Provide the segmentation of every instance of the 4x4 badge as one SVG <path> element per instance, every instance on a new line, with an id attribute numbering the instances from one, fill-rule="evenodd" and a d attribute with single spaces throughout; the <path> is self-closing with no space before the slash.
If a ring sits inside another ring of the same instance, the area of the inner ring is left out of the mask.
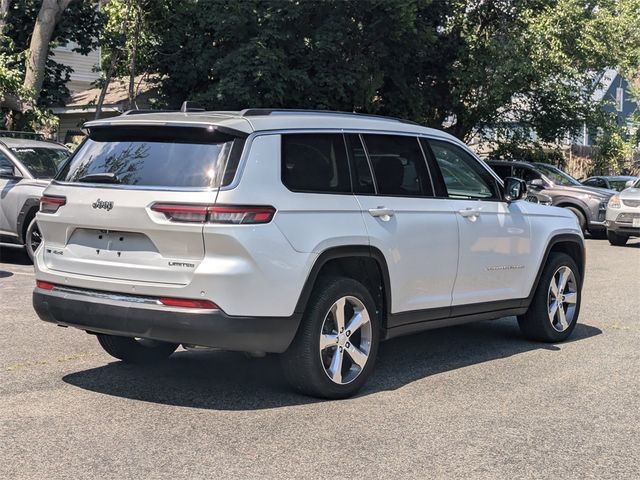
<path id="1" fill-rule="evenodd" d="M 110 211 L 113 207 L 113 201 L 103 201 L 98 198 L 91 206 L 95 209 L 104 209 L 108 211 Z"/>

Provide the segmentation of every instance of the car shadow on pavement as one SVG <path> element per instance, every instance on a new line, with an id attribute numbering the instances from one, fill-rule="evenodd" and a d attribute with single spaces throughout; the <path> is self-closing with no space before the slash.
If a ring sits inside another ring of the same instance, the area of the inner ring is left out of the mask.
<path id="1" fill-rule="evenodd" d="M 0 247 L 0 263 L 5 263 L 17 265 L 31 265 L 31 262 L 25 250 L 21 248 L 9 247 Z"/>
<path id="2" fill-rule="evenodd" d="M 114 362 L 101 367 L 69 374 L 63 377 L 64 382 L 86 390 L 126 398 L 168 405 L 217 410 L 258 410 L 313 403 L 319 400 L 299 395 L 289 390 L 281 372 L 277 356 L 271 355 L 261 359 L 249 358 L 237 352 L 197 351 L 179 351 L 165 362 L 149 366 L 129 365 L 122 362 Z M 370 395 L 381 391 L 394 390 L 415 381 L 445 372 L 515 355 L 542 348 L 563 355 L 558 346 L 527 341 L 520 335 L 516 320 L 512 317 L 493 321 L 448 328 L 396 339 L 381 344 L 375 373 L 358 396 Z M 579 341 L 603 333 L 595 327 L 578 324 L 569 342 Z"/>

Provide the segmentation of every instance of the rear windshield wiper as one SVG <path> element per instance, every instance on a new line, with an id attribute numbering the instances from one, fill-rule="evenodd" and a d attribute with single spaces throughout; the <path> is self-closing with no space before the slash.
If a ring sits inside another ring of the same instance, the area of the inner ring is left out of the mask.
<path id="1" fill-rule="evenodd" d="M 76 181 L 86 183 L 111 183 L 116 184 L 121 183 L 120 179 L 118 178 L 117 174 L 113 173 L 98 173 L 92 174 L 85 175 L 81 177 Z"/>

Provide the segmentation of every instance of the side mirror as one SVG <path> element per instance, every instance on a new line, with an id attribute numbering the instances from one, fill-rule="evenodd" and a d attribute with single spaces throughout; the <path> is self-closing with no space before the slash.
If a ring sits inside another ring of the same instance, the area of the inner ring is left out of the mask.
<path id="1" fill-rule="evenodd" d="M 633 186 L 635 182 L 635 180 L 630 180 L 625 183 L 625 188 L 628 188 Z"/>
<path id="2" fill-rule="evenodd" d="M 545 188 L 545 183 L 542 179 L 538 178 L 534 179 L 529 182 L 529 185 L 540 188 Z"/>
<path id="3" fill-rule="evenodd" d="M 15 172 L 13 168 L 9 167 L 0 167 L 0 178 L 11 178 L 9 179 L 15 178 Z"/>
<path id="4" fill-rule="evenodd" d="M 504 182 L 504 199 L 508 202 L 516 201 L 525 197 L 526 196 L 527 188 L 525 181 L 521 179 L 513 177 L 507 177 Z"/>

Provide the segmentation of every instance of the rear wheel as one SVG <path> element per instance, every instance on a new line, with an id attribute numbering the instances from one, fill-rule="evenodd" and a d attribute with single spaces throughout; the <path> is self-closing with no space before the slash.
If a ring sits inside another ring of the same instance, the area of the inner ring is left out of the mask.
<path id="1" fill-rule="evenodd" d="M 626 235 L 617 234 L 617 233 L 613 231 L 607 230 L 607 237 L 611 245 L 618 246 L 624 246 L 627 242 L 629 237 Z"/>
<path id="2" fill-rule="evenodd" d="M 552 252 L 543 271 L 529 309 L 526 313 L 518 318 L 520 328 L 524 335 L 533 340 L 548 342 L 561 342 L 570 336 L 576 325 L 580 309 L 581 299 L 581 280 L 579 268 L 576 263 L 569 255 L 558 252 Z"/>
<path id="3" fill-rule="evenodd" d="M 142 339 L 102 334 L 97 334 L 97 339 L 104 350 L 112 356 L 128 363 L 150 363 L 160 361 L 169 357 L 177 348 L 178 344 L 169 343 L 146 339 Z"/>
<path id="4" fill-rule="evenodd" d="M 315 288 L 296 336 L 291 346 L 281 357 L 285 375 L 292 387 L 302 393 L 313 396 L 332 399 L 349 397 L 354 394 L 363 386 L 373 369 L 379 341 L 379 322 L 374 301 L 368 289 L 354 279 L 339 277 L 332 277 L 321 280 Z"/>
<path id="5" fill-rule="evenodd" d="M 32 262 L 34 261 L 35 252 L 41 243 L 42 239 L 41 233 L 37 224 L 35 216 L 30 222 L 25 233 L 25 245 L 26 251 L 28 255 Z"/>

